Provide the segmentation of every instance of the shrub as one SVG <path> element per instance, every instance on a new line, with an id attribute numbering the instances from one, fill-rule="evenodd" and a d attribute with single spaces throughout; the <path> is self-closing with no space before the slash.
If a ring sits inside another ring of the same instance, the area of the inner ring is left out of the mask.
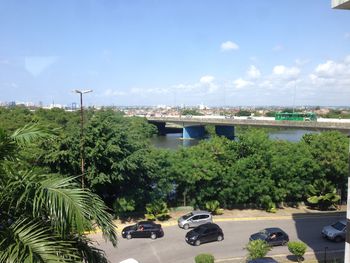
<path id="1" fill-rule="evenodd" d="M 297 258 L 298 262 L 304 261 L 303 260 L 303 256 L 305 253 L 307 248 L 306 244 L 302 242 L 295 241 L 293 242 L 289 242 L 288 245 L 288 250 Z"/>
<path id="2" fill-rule="evenodd" d="M 336 203 L 340 200 L 340 196 L 336 193 L 336 189 L 332 184 L 331 182 L 323 179 L 317 179 L 319 180 L 315 180 L 313 184 L 308 186 L 310 187 L 308 188 L 309 194 L 310 197 L 306 200 L 311 204 L 316 205 L 322 210 L 327 210 L 327 209 L 336 207 Z"/>
<path id="3" fill-rule="evenodd" d="M 166 203 L 162 201 L 156 201 L 152 203 L 146 205 L 146 209 L 147 213 L 145 215 L 146 218 L 150 220 L 157 220 L 155 219 L 163 220 L 169 217 L 169 210 Z"/>
<path id="4" fill-rule="evenodd" d="M 219 215 L 223 214 L 223 210 L 220 207 L 220 203 L 216 200 L 212 200 L 214 201 L 210 201 L 206 202 L 205 206 L 208 211 L 215 215 Z"/>
<path id="5" fill-rule="evenodd" d="M 252 240 L 254 241 L 250 241 L 245 248 L 247 249 L 249 253 L 248 257 L 251 259 L 263 258 L 271 249 L 271 248 L 266 241 L 262 240 Z"/>
<path id="6" fill-rule="evenodd" d="M 263 209 L 264 209 L 268 212 L 272 213 L 276 213 L 277 212 L 275 203 L 272 200 L 270 196 L 266 195 L 265 195 L 260 198 L 260 202 Z"/>
<path id="7" fill-rule="evenodd" d="M 135 209 L 135 201 L 130 199 L 124 198 L 119 198 L 115 200 L 113 204 L 113 209 L 116 216 L 122 216 L 129 212 L 133 212 Z"/>
<path id="8" fill-rule="evenodd" d="M 195 257 L 195 263 L 214 263 L 214 256 L 210 254 L 200 254 Z"/>

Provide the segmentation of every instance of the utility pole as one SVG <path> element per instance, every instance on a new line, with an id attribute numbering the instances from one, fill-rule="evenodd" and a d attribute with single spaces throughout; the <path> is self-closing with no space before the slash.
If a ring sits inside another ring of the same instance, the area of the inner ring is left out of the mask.
<path id="1" fill-rule="evenodd" d="M 84 161 L 84 121 L 83 102 L 83 94 L 90 93 L 88 92 L 92 92 L 92 90 L 75 90 L 74 92 L 78 93 L 80 96 L 80 110 L 81 124 L 80 145 L 81 166 L 81 180 L 82 188 L 84 188 L 85 181 L 84 176 L 85 178 Z"/>

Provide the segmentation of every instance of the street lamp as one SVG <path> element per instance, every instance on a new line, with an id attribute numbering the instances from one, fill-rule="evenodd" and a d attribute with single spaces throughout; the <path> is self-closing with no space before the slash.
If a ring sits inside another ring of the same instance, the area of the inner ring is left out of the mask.
<path id="1" fill-rule="evenodd" d="M 81 139 L 80 137 L 81 143 L 80 151 L 81 159 L 81 171 L 82 175 L 81 176 L 81 180 L 82 188 L 84 188 L 84 172 L 85 174 L 84 167 L 84 146 L 83 129 L 84 125 L 83 106 L 83 94 L 85 94 L 94 91 L 92 90 L 74 90 L 74 92 L 80 94 L 80 106 L 81 124 Z"/>

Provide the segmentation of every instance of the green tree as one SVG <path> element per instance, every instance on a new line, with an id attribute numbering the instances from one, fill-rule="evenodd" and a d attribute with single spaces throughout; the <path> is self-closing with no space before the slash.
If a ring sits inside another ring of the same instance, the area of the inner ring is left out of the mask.
<path id="1" fill-rule="evenodd" d="M 303 261 L 303 257 L 305 253 L 307 248 L 306 244 L 302 242 L 295 241 L 293 242 L 288 242 L 288 250 L 295 256 L 296 256 L 298 262 L 302 262 Z"/>
<path id="2" fill-rule="evenodd" d="M 348 148 L 349 142 L 345 135 L 339 132 L 335 131 L 329 132 L 324 132 L 317 134 L 308 134 L 304 135 L 302 139 L 302 143 L 305 143 L 308 149 L 319 166 L 319 171 L 316 179 L 325 179 L 333 184 L 337 189 L 341 190 L 342 196 L 345 197 L 346 186 L 348 169 Z"/>
<path id="3" fill-rule="evenodd" d="M 202 253 L 204 254 L 200 254 L 195 257 L 195 263 L 214 263 L 215 259 L 213 255 L 212 254 L 208 254 Z"/>
<path id="4" fill-rule="evenodd" d="M 257 239 L 259 240 L 253 240 L 248 243 L 245 248 L 247 249 L 249 254 L 248 257 L 250 259 L 256 259 L 265 257 L 265 256 L 271 249 L 271 248 L 266 241 L 261 240 Z"/>
<path id="5" fill-rule="evenodd" d="M 7 135 L 4 131 L 0 131 L 0 150 L 1 154 L 0 165 L 0 262 L 75 262 L 79 261 L 90 262 L 107 262 L 104 252 L 93 246 L 92 241 L 84 234 L 86 230 L 90 230 L 96 226 L 101 228 L 103 234 L 115 247 L 117 240 L 116 231 L 111 216 L 106 211 L 106 207 L 100 198 L 86 189 L 81 189 L 76 183 L 76 177 L 63 177 L 57 174 L 45 174 L 33 168 L 28 170 L 28 165 L 21 161 L 20 148 L 29 148 L 33 142 L 39 138 L 44 138 L 50 136 L 35 126 L 27 126 L 16 131 L 11 135 Z"/>

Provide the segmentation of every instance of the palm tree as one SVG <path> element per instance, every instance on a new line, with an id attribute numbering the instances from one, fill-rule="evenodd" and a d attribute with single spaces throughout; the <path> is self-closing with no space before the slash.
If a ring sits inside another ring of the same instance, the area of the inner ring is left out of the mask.
<path id="1" fill-rule="evenodd" d="M 31 262 L 107 262 L 104 252 L 93 246 L 92 242 L 85 233 L 99 226 L 106 240 L 112 241 L 114 247 L 117 243 L 116 228 L 104 202 L 96 195 L 87 189 L 80 188 L 76 177 L 64 177 L 58 174 L 51 174 L 39 173 L 35 167 L 29 168 L 19 153 L 21 147 L 29 147 L 35 140 L 53 137 L 48 133 L 34 125 L 28 125 L 10 135 L 0 129 L 0 262 Z"/>

